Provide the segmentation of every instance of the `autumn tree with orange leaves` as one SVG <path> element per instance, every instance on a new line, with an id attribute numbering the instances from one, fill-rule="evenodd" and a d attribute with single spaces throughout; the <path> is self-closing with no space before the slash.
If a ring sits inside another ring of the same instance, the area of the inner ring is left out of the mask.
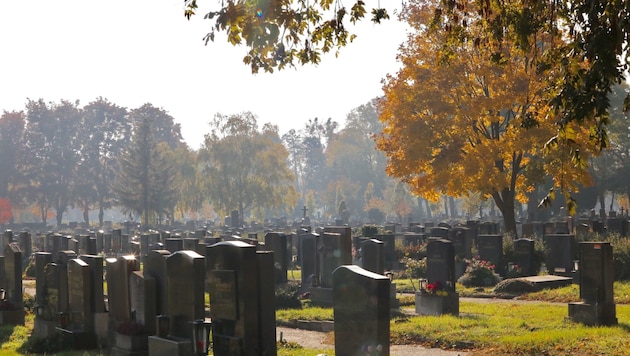
<path id="1" fill-rule="evenodd" d="M 380 106 L 380 118 L 385 128 L 377 140 L 378 148 L 388 156 L 387 173 L 408 183 L 414 193 L 435 201 L 442 194 L 465 196 L 477 192 L 493 199 L 502 214 L 507 232 L 516 234 L 515 201 L 526 202 L 526 192 L 530 191 L 547 176 L 553 177 L 555 186 L 566 191 L 574 190 L 578 184 L 589 184 L 589 177 L 582 162 L 572 162 L 574 148 L 579 146 L 582 157 L 587 157 L 595 149 L 589 142 L 589 132 L 575 123 L 568 123 L 558 135 L 557 116 L 548 103 L 554 93 L 546 91 L 545 81 L 558 76 L 553 67 L 541 68 L 534 66 L 534 58 L 560 41 L 560 33 L 535 33 L 525 39 L 531 43 L 528 51 L 517 50 L 508 37 L 500 43 L 485 40 L 481 17 L 475 21 L 471 19 L 460 29 L 460 41 L 451 41 L 453 33 L 448 33 L 447 23 L 439 17 L 439 2 L 414 0 L 407 3 L 401 17 L 413 30 L 398 54 L 403 66 L 396 75 L 389 76 L 384 83 L 384 97 Z M 575 211 L 575 203 L 569 199 L 566 210 Z"/>

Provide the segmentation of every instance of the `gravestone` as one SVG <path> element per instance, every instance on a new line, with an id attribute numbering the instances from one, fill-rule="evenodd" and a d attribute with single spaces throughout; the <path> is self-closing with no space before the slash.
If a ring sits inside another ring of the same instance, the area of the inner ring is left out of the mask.
<path id="1" fill-rule="evenodd" d="M 114 331 L 122 324 L 132 320 L 132 316 L 130 302 L 129 279 L 131 274 L 139 269 L 139 264 L 135 257 L 130 255 L 127 255 L 116 258 L 106 258 L 107 291 L 109 310 L 109 327 L 110 339 L 114 339 Z"/>
<path id="2" fill-rule="evenodd" d="M 190 324 L 193 321 L 205 318 L 204 309 L 204 294 L 205 264 L 204 257 L 193 251 L 177 251 L 166 258 L 167 276 L 168 282 L 168 304 L 167 315 L 169 316 L 171 328 L 170 335 L 174 337 L 191 340 L 192 335 L 192 328 Z"/>
<path id="3" fill-rule="evenodd" d="M 303 292 L 307 291 L 310 287 L 319 285 L 318 277 L 318 261 L 317 242 L 319 239 L 319 235 L 314 233 L 308 233 L 304 234 L 300 234 L 298 248 L 299 254 L 299 261 L 301 268 L 301 282 L 300 291 Z"/>
<path id="4" fill-rule="evenodd" d="M 108 314 L 105 307 L 104 292 L 104 257 L 97 255 L 82 255 L 78 257 L 87 264 L 89 272 L 90 308 L 94 325 L 92 329 L 96 337 L 98 345 L 107 345 Z"/>
<path id="5" fill-rule="evenodd" d="M 434 287 L 432 290 L 422 289 L 416 292 L 415 297 L 415 301 L 416 313 L 420 315 L 437 315 L 448 314 L 459 315 L 459 296 L 456 291 L 455 286 L 456 281 L 455 276 L 455 256 L 454 247 L 451 241 L 444 239 L 440 239 L 430 238 L 427 243 L 426 272 L 426 282 Z"/>
<path id="6" fill-rule="evenodd" d="M 69 261 L 77 257 L 75 251 L 69 250 L 58 251 L 55 256 L 56 270 L 56 277 L 58 281 L 57 286 L 57 313 L 67 313 L 69 300 L 68 275 L 67 269 Z"/>
<path id="7" fill-rule="evenodd" d="M 420 245 L 424 242 L 426 238 L 426 234 L 417 232 L 407 232 L 403 234 L 403 245 L 406 246 L 416 246 Z"/>
<path id="8" fill-rule="evenodd" d="M 142 271 L 134 271 L 130 277 L 130 299 L 132 314 L 135 315 L 135 321 L 144 326 L 144 332 L 147 335 L 152 335 L 156 333 L 156 318 L 157 314 L 156 293 L 156 282 L 154 278 Z"/>
<path id="9" fill-rule="evenodd" d="M 447 239 L 448 237 L 449 232 L 449 228 L 439 226 L 441 227 L 433 227 L 431 228 L 428 236 L 430 237 Z"/>
<path id="10" fill-rule="evenodd" d="M 183 239 L 181 238 L 169 238 L 165 239 L 165 246 L 164 244 L 165 249 L 169 251 L 172 254 L 178 251 L 182 251 L 183 249 Z"/>
<path id="11" fill-rule="evenodd" d="M 61 316 L 60 325 L 56 329 L 62 336 L 66 344 L 70 345 L 74 349 L 93 349 L 96 345 L 96 338 L 93 328 L 94 327 L 93 314 L 90 308 L 91 298 L 90 277 L 89 266 L 83 261 L 77 258 L 73 258 L 67 262 L 68 300 L 68 307 L 67 316 Z"/>
<path id="12" fill-rule="evenodd" d="M 501 276 L 505 276 L 505 268 L 503 258 L 503 237 L 500 235 L 483 235 L 481 234 L 477 236 L 476 242 L 479 258 L 480 260 L 488 262 L 495 266 L 495 272 Z"/>
<path id="13" fill-rule="evenodd" d="M 352 248 L 351 231 L 351 227 L 325 227 L 323 235 L 321 233 L 318 243 L 320 278 L 321 286 L 325 288 L 332 288 L 332 272 L 338 267 L 342 265 L 348 265 L 352 263 L 352 256 L 351 252 Z"/>
<path id="14" fill-rule="evenodd" d="M 579 245 L 579 253 L 580 261 L 579 272 L 580 298 L 583 301 L 576 303 L 569 303 L 569 317 L 575 321 L 589 325 L 597 326 L 602 325 L 617 325 L 616 308 L 614 301 L 614 273 L 613 248 L 610 242 L 581 242 Z"/>
<path id="15" fill-rule="evenodd" d="M 385 262 L 384 268 L 388 271 L 392 271 L 393 269 L 398 267 L 396 262 L 395 241 L 395 235 L 391 234 L 379 234 L 374 236 L 374 238 L 383 242 L 384 264 Z"/>
<path id="16" fill-rule="evenodd" d="M 18 241 L 20 248 L 22 252 L 22 257 L 24 261 L 28 261 L 28 259 L 30 259 L 32 252 L 32 236 L 30 232 L 26 231 L 21 231 L 18 237 Z M 27 264 L 22 264 L 25 265 Z"/>
<path id="17" fill-rule="evenodd" d="M 0 325 L 24 325 L 25 319 L 24 310 L 22 282 L 22 251 L 20 250 L 19 243 L 12 242 L 4 247 L 4 255 L 0 261 L 3 265 L 3 271 L 1 271 L 4 277 L 5 299 L 0 302 L 5 304 L 4 310 L 0 310 Z"/>
<path id="18" fill-rule="evenodd" d="M 535 244 L 534 240 L 529 239 L 525 238 L 521 238 L 513 241 L 514 247 L 514 262 L 518 267 L 520 271 L 519 276 L 534 276 L 539 273 L 534 268 L 534 262 Z"/>
<path id="19" fill-rule="evenodd" d="M 111 243 L 112 251 L 115 253 L 123 252 L 122 249 L 122 230 L 120 229 L 113 229 L 111 235 Z"/>
<path id="20" fill-rule="evenodd" d="M 378 274 L 383 275 L 385 271 L 384 244 L 382 241 L 375 239 L 364 240 L 361 244 L 361 256 L 362 268 L 368 271 Z"/>
<path id="21" fill-rule="evenodd" d="M 273 252 L 257 252 L 255 247 L 240 241 L 226 241 L 207 247 L 206 260 L 207 281 L 211 304 L 213 351 L 215 355 L 276 355 L 275 326 L 275 296 L 273 290 Z"/>
<path id="22" fill-rule="evenodd" d="M 144 267 L 144 274 L 155 279 L 156 291 L 156 303 L 157 309 L 156 311 L 158 315 L 166 315 L 168 310 L 168 280 L 166 258 L 170 256 L 170 252 L 166 250 L 151 250 L 148 255 Z"/>
<path id="23" fill-rule="evenodd" d="M 112 233 L 106 233 L 103 235 L 104 241 L 104 251 L 105 253 L 109 253 L 113 251 L 113 242 Z"/>
<path id="24" fill-rule="evenodd" d="M 288 236 L 283 233 L 273 232 L 265 233 L 265 249 L 268 251 L 273 251 L 274 260 L 275 282 L 277 284 L 286 284 L 288 281 L 287 273 L 289 265 Z"/>
<path id="25" fill-rule="evenodd" d="M 548 273 L 554 275 L 558 275 L 568 277 L 572 277 L 574 273 L 574 262 L 576 259 L 576 243 L 574 235 L 566 234 L 549 234 L 544 236 L 543 240 L 545 247 L 545 263 Z"/>
<path id="26" fill-rule="evenodd" d="M 460 226 L 456 226 L 451 229 L 448 234 L 448 238 L 453 244 L 455 251 L 455 255 L 463 259 L 470 259 L 472 256 L 473 238 L 471 229 L 466 227 Z"/>
<path id="27" fill-rule="evenodd" d="M 333 274 L 333 298 L 335 349 L 335 355 L 376 355 L 385 356 L 389 355 L 390 313 L 390 280 L 385 276 L 368 271 L 360 267 L 351 265 L 337 267 Z"/>
<path id="28" fill-rule="evenodd" d="M 53 259 L 53 255 L 48 252 L 36 252 L 35 257 L 36 291 L 35 296 L 35 316 L 33 332 L 32 334 L 35 339 L 41 339 L 53 334 L 58 323 L 56 320 L 56 294 L 53 301 L 49 293 L 49 283 L 47 280 L 47 270 L 54 268 L 52 263 Z M 48 304 L 52 302 L 54 306 Z"/>

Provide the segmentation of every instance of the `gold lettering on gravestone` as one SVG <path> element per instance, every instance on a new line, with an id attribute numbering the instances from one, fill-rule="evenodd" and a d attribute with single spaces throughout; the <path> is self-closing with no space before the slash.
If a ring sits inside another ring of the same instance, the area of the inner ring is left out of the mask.
<path id="1" fill-rule="evenodd" d="M 210 284 L 210 290 L 211 312 L 212 318 L 232 320 L 235 321 L 239 319 L 236 271 L 230 270 L 214 270 L 212 273 L 212 280 Z"/>

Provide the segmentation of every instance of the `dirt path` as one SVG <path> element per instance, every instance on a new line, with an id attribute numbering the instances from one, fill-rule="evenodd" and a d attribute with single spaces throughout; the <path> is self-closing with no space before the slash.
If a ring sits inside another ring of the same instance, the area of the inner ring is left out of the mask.
<path id="1" fill-rule="evenodd" d="M 332 343 L 332 337 L 331 333 L 304 330 L 277 326 L 276 333 L 278 340 L 282 339 L 291 342 L 295 342 L 306 348 L 321 349 L 327 349 L 334 350 L 334 346 Z M 394 356 L 448 356 L 467 355 L 467 352 L 457 351 L 449 351 L 438 349 L 432 349 L 414 345 L 390 345 L 390 354 Z"/>

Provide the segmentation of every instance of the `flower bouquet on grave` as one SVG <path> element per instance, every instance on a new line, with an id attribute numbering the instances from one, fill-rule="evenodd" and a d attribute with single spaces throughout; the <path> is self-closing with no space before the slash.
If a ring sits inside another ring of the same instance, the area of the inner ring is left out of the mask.
<path id="1" fill-rule="evenodd" d="M 427 279 L 422 279 L 419 281 L 420 289 L 420 293 L 425 295 L 442 296 L 448 296 L 449 292 L 449 289 L 444 289 L 442 283 L 438 280 L 434 281 L 433 283 L 429 283 Z"/>

